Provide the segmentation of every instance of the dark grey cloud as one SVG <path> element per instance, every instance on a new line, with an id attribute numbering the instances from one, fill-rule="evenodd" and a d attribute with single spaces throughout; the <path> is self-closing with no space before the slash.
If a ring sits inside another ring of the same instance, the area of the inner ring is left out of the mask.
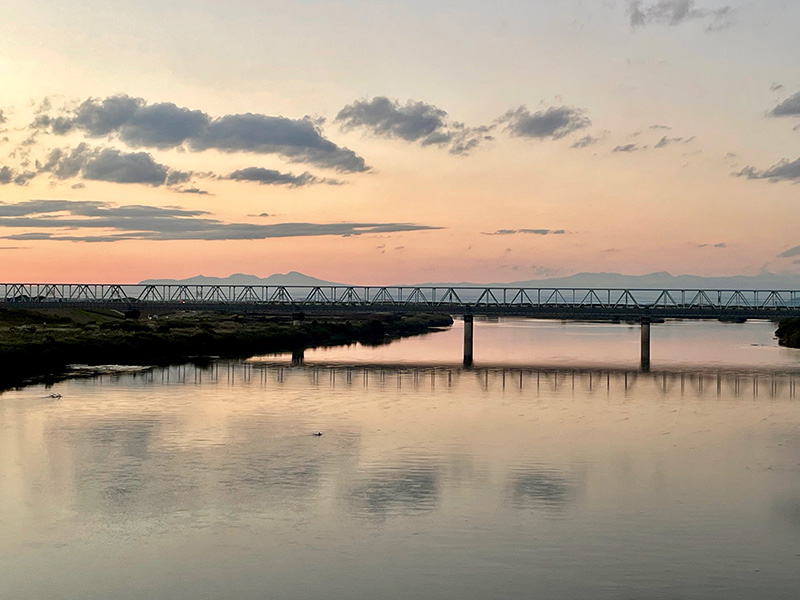
<path id="1" fill-rule="evenodd" d="M 649 126 L 649 129 L 654 130 L 670 130 L 673 128 L 671 127 L 666 125 L 662 125 L 657 124 Z"/>
<path id="2" fill-rule="evenodd" d="M 168 169 L 163 165 L 156 163 L 151 155 L 145 152 L 123 153 L 116 149 L 106 148 L 88 159 L 82 170 L 83 179 L 122 183 L 142 183 L 157 186 L 163 185 L 167 181 Z"/>
<path id="3" fill-rule="evenodd" d="M 72 150 L 53 149 L 44 163 L 39 165 L 39 173 L 50 173 L 58 179 L 65 179 L 79 176 L 83 179 L 119 183 L 137 183 L 155 186 L 173 185 L 187 181 L 191 174 L 174 170 L 155 161 L 150 153 L 140 152 L 127 153 L 113 148 L 92 149 L 87 143 L 82 143 Z"/>
<path id="4" fill-rule="evenodd" d="M 191 187 L 193 188 L 177 189 L 174 191 L 184 194 L 209 195 L 210 195 L 210 192 L 200 189 L 201 188 Z"/>
<path id="5" fill-rule="evenodd" d="M 797 92 L 780 103 L 771 111 L 767 114 L 772 117 L 795 116 L 800 116 L 800 92 Z"/>
<path id="6" fill-rule="evenodd" d="M 619 145 L 614 148 L 611 152 L 618 153 L 620 152 L 625 153 L 629 153 L 638 151 L 641 149 L 634 142 L 629 144 Z"/>
<path id="7" fill-rule="evenodd" d="M 781 91 L 786 88 L 785 87 L 785 86 L 779 83 L 773 83 L 770 87 L 770 91 Z"/>
<path id="8" fill-rule="evenodd" d="M 1 108 L 0 110 L 0 125 L 5 124 L 7 121 L 8 120 L 4 113 L 4 112 Z"/>
<path id="9" fill-rule="evenodd" d="M 292 162 L 308 163 L 345 172 L 361 172 L 370 170 L 363 159 L 347 148 L 340 147 L 323 136 L 319 122 L 310 118 L 294 119 L 251 113 L 226 115 L 215 118 L 202 111 L 179 107 L 172 103 L 148 104 L 145 99 L 119 95 L 101 99 L 91 97 L 76 107 L 54 116 L 48 102 L 42 109 L 32 125 L 35 130 L 61 135 L 77 131 L 91 138 L 114 137 L 130 146 L 165 149 L 182 148 L 198 152 L 208 150 L 280 155 Z"/>
<path id="10" fill-rule="evenodd" d="M 308 172 L 297 175 L 289 173 L 283 173 L 277 170 L 254 167 L 247 168 L 235 171 L 225 178 L 230 180 L 241 181 L 256 182 L 261 184 L 278 185 L 284 185 L 290 187 L 298 187 L 316 184 L 341 185 L 343 182 L 338 180 L 318 177 Z"/>
<path id="11" fill-rule="evenodd" d="M 435 230 L 441 227 L 404 223 L 285 223 L 266 225 L 247 223 L 225 223 L 209 216 L 207 211 L 189 210 L 178 207 L 159 207 L 143 205 L 116 206 L 109 203 L 91 201 L 33 200 L 15 204 L 0 203 L 0 227 L 49 230 L 58 229 L 56 233 L 45 231 L 29 231 L 0 238 L 14 240 L 44 240 L 98 242 L 107 242 L 131 240 L 253 240 L 273 238 L 319 236 L 354 236 L 368 234 Z M 77 235 L 70 230 L 82 228 L 111 230 L 98 235 Z"/>
<path id="12" fill-rule="evenodd" d="M 781 181 L 787 181 L 800 182 L 800 158 L 790 162 L 787 158 L 780 161 L 780 162 L 766 170 L 759 170 L 751 166 L 746 167 L 735 175 L 749 179 L 766 179 L 773 183 Z"/>
<path id="13" fill-rule="evenodd" d="M 0 184 L 6 185 L 12 182 L 14 177 L 15 171 L 11 169 L 11 168 L 7 166 L 3 166 L 0 170 Z"/>
<path id="14" fill-rule="evenodd" d="M 20 186 L 25 185 L 33 178 L 35 177 L 36 173 L 28 171 L 19 172 L 7 166 L 0 167 L 0 185 L 7 185 L 12 183 Z"/>
<path id="15" fill-rule="evenodd" d="M 525 105 L 520 107 L 505 114 L 499 121 L 507 123 L 507 130 L 511 135 L 535 139 L 560 139 L 573 132 L 589 127 L 592 123 L 585 115 L 586 110 L 567 106 L 553 107 L 531 114 Z"/>
<path id="16" fill-rule="evenodd" d="M 794 257 L 800 255 L 800 246 L 796 246 L 794 247 L 789 249 L 780 254 L 779 257 L 783 258 Z"/>
<path id="17" fill-rule="evenodd" d="M 735 12 L 733 8 L 728 5 L 713 9 L 698 7 L 695 0 L 658 0 L 646 2 L 642 0 L 629 0 L 629 13 L 631 26 L 635 28 L 644 26 L 651 23 L 665 24 L 673 26 L 677 26 L 689 21 L 698 20 L 706 21 L 706 31 L 717 31 L 730 26 Z"/>
<path id="18" fill-rule="evenodd" d="M 341 109 L 335 119 L 343 130 L 362 129 L 380 137 L 399 139 L 410 142 L 418 142 L 424 146 L 435 145 L 445 147 L 453 154 L 467 154 L 483 142 L 494 139 L 489 134 L 494 126 L 468 127 L 461 123 L 448 120 L 447 112 L 433 105 L 418 101 L 409 100 L 404 104 L 380 95 L 370 100 L 355 101 Z"/>
<path id="19" fill-rule="evenodd" d="M 552 230 L 554 229 L 528 229 L 525 228 L 521 229 L 501 229 L 490 233 L 488 232 L 482 232 L 482 235 L 512 235 L 519 234 L 542 235 L 561 235 L 566 233 L 566 231 L 562 229 Z"/>

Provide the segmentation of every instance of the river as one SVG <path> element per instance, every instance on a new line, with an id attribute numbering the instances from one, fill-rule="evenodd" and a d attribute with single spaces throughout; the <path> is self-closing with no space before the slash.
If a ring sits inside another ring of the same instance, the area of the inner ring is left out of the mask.
<path id="1" fill-rule="evenodd" d="M 284 355 L 63 381 L 51 387 L 34 385 L 0 394 L 0 598 L 10 600 L 112 598 L 139 599 L 439 599 L 796 598 L 800 585 L 800 406 L 795 387 L 800 378 L 800 351 L 777 347 L 772 323 L 669 322 L 652 326 L 652 371 L 639 373 L 639 332 L 636 326 L 513 320 L 475 322 L 475 368 L 461 369 L 462 327 L 374 347 L 354 346 L 306 351 L 302 366 Z"/>

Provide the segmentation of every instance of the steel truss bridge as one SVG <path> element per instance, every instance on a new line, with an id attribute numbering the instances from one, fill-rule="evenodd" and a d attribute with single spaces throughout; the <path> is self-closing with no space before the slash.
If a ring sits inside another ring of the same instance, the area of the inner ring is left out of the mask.
<path id="1" fill-rule="evenodd" d="M 157 284 L 153 285 L 99 284 L 34 284 L 0 283 L 0 307 L 35 308 L 110 308 L 122 310 L 203 310 L 284 314 L 310 314 L 401 313 L 419 312 L 461 315 L 509 316 L 566 319 L 641 319 L 664 318 L 700 319 L 775 319 L 800 316 L 800 290 L 742 290 L 563 288 L 463 287 L 413 286 L 273 286 Z"/>

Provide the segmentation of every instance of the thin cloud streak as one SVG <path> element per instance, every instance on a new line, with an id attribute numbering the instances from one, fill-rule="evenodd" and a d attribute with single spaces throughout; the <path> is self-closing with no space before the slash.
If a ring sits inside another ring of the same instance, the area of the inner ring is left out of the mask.
<path id="1" fill-rule="evenodd" d="M 131 240 L 252 240 L 293 237 L 332 236 L 344 237 L 371 234 L 438 230 L 443 228 L 410 223 L 285 223 L 266 225 L 247 223 L 226 223 L 210 217 L 208 211 L 188 210 L 178 207 L 165 208 L 141 205 L 115 206 L 109 203 L 88 201 L 46 200 L 34 200 L 16 204 L 0 204 L 0 227 L 35 229 L 110 229 L 112 233 L 100 235 L 80 235 L 32 231 L 4 236 L 0 239 L 23 241 L 42 240 L 96 242 L 109 242 Z"/>

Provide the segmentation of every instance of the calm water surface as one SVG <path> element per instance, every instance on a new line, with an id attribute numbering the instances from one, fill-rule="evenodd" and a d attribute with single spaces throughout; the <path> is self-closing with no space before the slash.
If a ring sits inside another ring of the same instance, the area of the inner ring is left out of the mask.
<path id="1" fill-rule="evenodd" d="M 304 366 L 292 366 L 288 356 L 254 358 L 244 363 L 219 363 L 203 369 L 189 365 L 139 374 L 66 381 L 49 389 L 34 386 L 0 395 L 0 599 L 170 598 L 190 599 L 555 598 L 797 598 L 800 591 L 800 399 L 800 352 L 776 347 L 771 324 L 670 323 L 653 326 L 652 374 L 638 374 L 638 328 L 626 326 L 512 320 L 476 323 L 475 370 L 460 369 L 462 329 L 400 341 L 380 348 L 351 347 L 306 352 Z"/>

